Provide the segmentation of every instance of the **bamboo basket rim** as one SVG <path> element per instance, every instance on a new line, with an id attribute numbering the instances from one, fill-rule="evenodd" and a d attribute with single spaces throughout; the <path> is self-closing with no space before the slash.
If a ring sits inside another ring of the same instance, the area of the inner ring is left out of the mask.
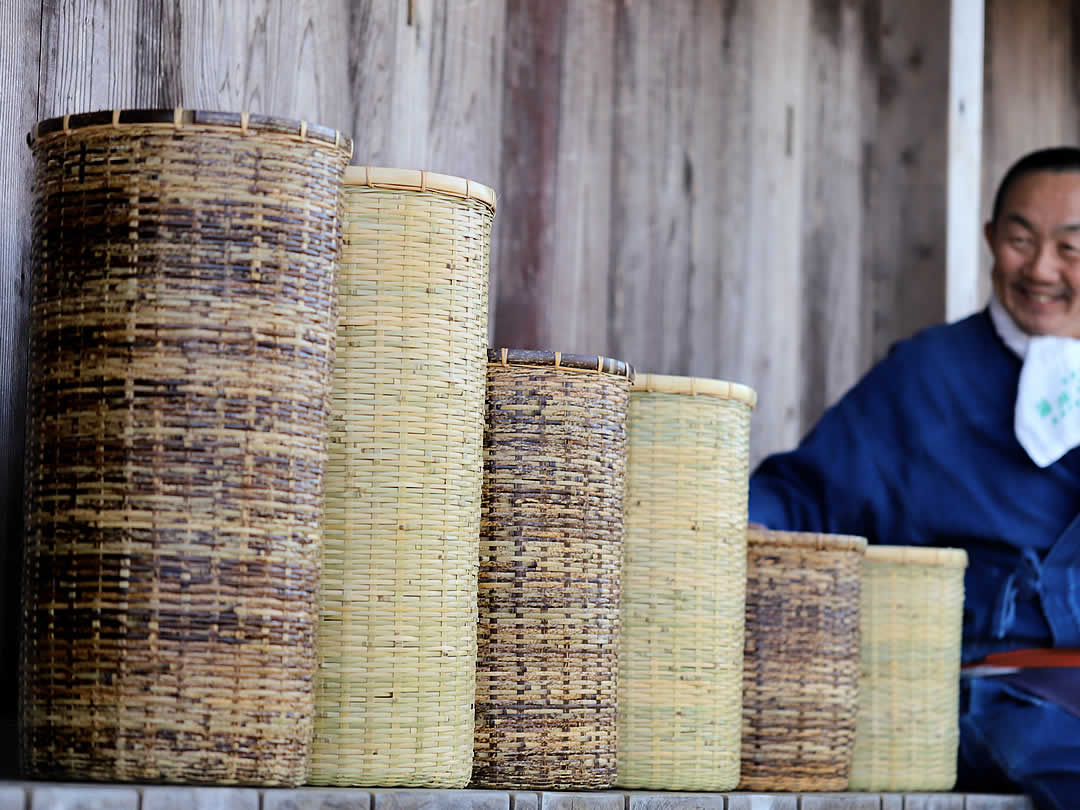
<path id="1" fill-rule="evenodd" d="M 744 384 L 710 378 L 680 376 L 646 373 L 637 375 L 631 391 L 635 392 L 687 394 L 691 396 L 710 396 L 735 400 L 743 402 L 754 408 L 757 402 L 757 392 L 752 388 Z"/>
<path id="2" fill-rule="evenodd" d="M 868 545 L 866 552 L 866 559 L 875 562 L 886 562 L 908 564 L 935 565 L 946 567 L 966 568 L 968 563 L 968 556 L 965 550 L 953 548 L 936 548 L 916 546 L 888 545 Z"/>
<path id="3" fill-rule="evenodd" d="M 181 131 L 189 125 L 245 134 L 266 132 L 291 136 L 300 142 L 315 141 L 329 144 L 348 153 L 352 157 L 353 139 L 337 130 L 302 120 L 245 112 L 214 111 L 176 107 L 172 108 L 122 108 L 64 115 L 38 121 L 27 136 L 27 145 L 31 147 L 38 141 L 52 136 L 69 135 L 74 131 L 99 127 L 117 129 L 128 126 L 169 128 Z"/>
<path id="4" fill-rule="evenodd" d="M 756 546 L 780 546 L 830 552 L 865 552 L 868 547 L 868 540 L 860 536 L 822 533 L 781 531 L 774 530 L 749 528 L 747 532 L 747 543 Z"/>
<path id="5" fill-rule="evenodd" d="M 369 166 L 348 166 L 345 171 L 344 180 L 346 186 L 361 186 L 379 189 L 444 193 L 458 198 L 475 200 L 489 207 L 493 215 L 496 210 L 496 192 L 490 187 L 470 179 L 424 170 Z"/>
<path id="6" fill-rule="evenodd" d="M 625 378 L 632 382 L 635 378 L 634 368 L 627 362 L 602 356 L 569 354 L 556 351 L 546 351 L 502 348 L 488 348 L 488 365 L 542 367 L 611 375 Z"/>

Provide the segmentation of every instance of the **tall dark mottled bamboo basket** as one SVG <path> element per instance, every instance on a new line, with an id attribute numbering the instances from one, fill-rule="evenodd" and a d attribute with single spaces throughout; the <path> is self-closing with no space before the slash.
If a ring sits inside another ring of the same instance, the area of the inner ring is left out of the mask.
<path id="1" fill-rule="evenodd" d="M 481 531 L 476 722 L 473 780 L 477 786 L 537 788 L 604 788 L 613 785 L 616 773 L 617 666 L 627 412 L 632 368 L 613 359 L 503 349 L 489 352 Z"/>
<path id="2" fill-rule="evenodd" d="M 771 791 L 833 791 L 847 789 L 855 737 L 860 647 L 860 599 L 862 562 L 867 543 L 865 538 L 823 534 L 752 530 L 748 530 L 742 750 L 740 790 Z"/>
<path id="3" fill-rule="evenodd" d="M 24 643 L 20 674 L 23 772 L 38 778 L 293 785 L 303 779 L 313 720 L 314 643 L 321 535 L 320 520 L 331 366 L 334 352 L 335 265 L 340 251 L 342 178 L 352 143 L 334 130 L 263 116 L 179 110 L 117 110 L 42 121 L 29 137 L 35 160 L 25 516 Z"/>

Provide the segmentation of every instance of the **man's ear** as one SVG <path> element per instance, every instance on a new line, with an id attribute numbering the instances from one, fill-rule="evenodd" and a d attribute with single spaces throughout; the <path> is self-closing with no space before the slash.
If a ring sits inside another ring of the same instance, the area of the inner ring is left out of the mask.
<path id="1" fill-rule="evenodd" d="M 988 247 L 993 251 L 993 244 L 994 224 L 992 220 L 985 223 L 983 231 Z"/>

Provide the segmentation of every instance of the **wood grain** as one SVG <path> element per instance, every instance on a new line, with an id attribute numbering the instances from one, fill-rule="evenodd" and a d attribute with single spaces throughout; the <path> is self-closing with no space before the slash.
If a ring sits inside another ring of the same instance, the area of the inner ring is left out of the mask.
<path id="1" fill-rule="evenodd" d="M 133 69 L 136 62 L 136 31 L 143 18 L 138 0 L 59 0 L 42 4 L 41 41 L 41 65 L 38 89 L 38 113 L 41 118 L 114 107 L 131 107 L 140 103 L 137 89 L 148 90 Z"/>
<path id="2" fill-rule="evenodd" d="M 874 316 L 865 339 L 875 360 L 882 357 L 892 343 L 944 318 L 948 92 L 948 20 L 946 10 L 935 0 L 881 0 L 880 59 L 877 70 L 877 124 L 873 141 L 867 237 L 870 241 L 865 259 L 866 275 L 862 305 Z"/>
<path id="3" fill-rule="evenodd" d="M 801 235 L 803 167 L 805 156 L 801 147 L 805 111 L 802 82 L 809 44 L 810 0 L 766 0 L 753 4 L 753 40 L 752 91 L 750 111 L 752 153 L 751 182 L 748 197 L 748 260 L 743 270 L 747 281 L 745 299 L 748 325 L 740 376 L 760 391 L 752 433 L 752 461 L 763 454 L 793 446 L 801 436 L 799 339 L 804 310 L 798 292 L 801 287 Z"/>
<path id="4" fill-rule="evenodd" d="M 699 4 L 622 3 L 616 12 L 614 179 L 612 218 L 609 339 L 614 352 L 645 372 L 688 375 L 691 362 L 690 291 L 697 270 L 691 257 L 691 232 L 697 211 L 693 194 L 695 169 L 707 178 L 711 167 L 695 166 L 690 150 L 696 126 L 709 125 L 708 113 L 695 109 L 707 86 L 698 71 L 697 50 L 703 46 Z"/>
<path id="5" fill-rule="evenodd" d="M 280 3 L 269 0 L 246 0 L 240 3 L 223 0 L 185 0 L 163 4 L 157 70 L 162 77 L 157 104 L 253 112 L 307 120 L 326 126 L 347 131 L 352 124 L 351 105 L 343 90 L 346 86 L 347 62 L 340 57 L 345 50 L 348 11 L 345 0 L 300 0 L 294 3 Z M 155 42 L 154 31 L 148 31 L 145 38 Z"/>
<path id="6" fill-rule="evenodd" d="M 963 810 L 965 803 L 965 798 L 964 794 L 948 793 L 929 793 L 925 794 L 904 794 L 904 810 Z"/>
<path id="7" fill-rule="evenodd" d="M 411 23 L 405 1 L 363 0 L 348 5 L 348 40 L 344 47 L 348 68 L 348 89 L 343 92 L 351 101 L 353 117 L 349 125 L 357 142 L 354 162 L 359 164 L 425 169 L 468 178 L 497 188 L 500 142 L 501 96 L 506 12 L 504 2 L 453 2 L 449 0 L 414 0 Z"/>
<path id="8" fill-rule="evenodd" d="M 691 244 L 690 259 L 693 268 L 687 290 L 690 357 L 687 366 L 689 374 L 750 383 L 749 371 L 738 366 L 738 348 L 754 316 L 745 308 L 744 297 L 748 276 L 753 272 L 749 260 L 751 222 L 746 217 L 753 156 L 749 112 L 752 101 L 752 76 L 755 53 L 752 3 L 702 3 L 697 19 L 696 72 L 703 86 L 695 95 L 693 125 L 688 135 L 688 158 L 683 165 L 683 181 L 695 212 L 688 226 Z"/>
<path id="9" fill-rule="evenodd" d="M 611 232 L 614 95 L 615 5 L 607 0 L 573 0 L 567 4 L 559 72 L 558 127 L 558 146 L 555 160 L 553 230 L 555 236 L 546 288 L 548 304 L 543 311 L 544 328 L 551 341 L 577 353 L 603 354 L 610 314 L 606 271 L 609 265 Z M 507 216 L 502 234 L 513 234 L 515 219 Z M 500 262 L 497 269 L 500 282 L 512 268 Z"/>
<path id="10" fill-rule="evenodd" d="M 813 0 L 811 14 L 811 38 L 805 85 L 806 122 L 802 146 L 805 156 L 802 228 L 802 297 L 804 304 L 800 353 L 802 360 L 800 412 L 802 428 L 807 429 L 826 408 L 846 392 L 864 369 L 859 352 L 861 334 L 860 311 L 863 270 L 861 258 L 866 215 L 862 198 L 863 142 L 872 132 L 877 110 L 867 103 L 859 83 L 869 69 L 864 32 L 877 12 L 876 3 L 859 0 Z"/>
<path id="11" fill-rule="evenodd" d="M 493 275 L 497 280 L 490 299 L 494 313 L 493 345 L 498 347 L 578 352 L 577 347 L 553 343 L 545 319 L 555 255 L 556 236 L 555 228 L 563 41 L 568 9 L 567 0 L 539 3 L 524 0 L 510 0 L 507 8 L 504 63 L 503 107 L 516 112 L 502 127 L 499 187 L 500 206 L 495 219 L 512 222 L 512 227 L 493 229 Z M 577 305 L 572 311 L 576 317 L 580 311 Z"/>
<path id="12" fill-rule="evenodd" d="M 817 794 L 805 794 L 800 797 L 799 810 L 881 810 L 881 795 L 875 794 L 815 793 Z"/>
<path id="13" fill-rule="evenodd" d="M 1022 795 L 990 795 L 970 794 L 965 797 L 964 810 L 1034 810 L 1034 805 L 1029 797 Z"/>
<path id="14" fill-rule="evenodd" d="M 736 793 L 728 796 L 728 810 L 797 810 L 799 799 L 797 795 Z"/>
<path id="15" fill-rule="evenodd" d="M 41 25 L 40 4 L 29 0 L 4 2 L 0 15 L 0 109 L 0 124 L 7 136 L 0 140 L 0 196 L 7 207 L 7 214 L 0 218 L 0 778 L 16 776 L 17 652 L 19 626 L 23 520 L 22 504 L 28 297 L 30 276 L 30 187 L 32 179 L 32 159 L 23 139 L 37 117 L 37 86 Z"/>

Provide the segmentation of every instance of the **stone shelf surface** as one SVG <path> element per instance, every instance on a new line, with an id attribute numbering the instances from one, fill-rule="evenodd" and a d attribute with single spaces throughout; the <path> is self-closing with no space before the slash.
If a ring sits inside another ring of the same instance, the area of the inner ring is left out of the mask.
<path id="1" fill-rule="evenodd" d="M 0 810 L 1034 810 L 1027 797 L 945 793 L 912 794 L 822 793 L 787 794 L 727 793 L 691 793 L 624 791 L 575 792 L 329 788 L 270 789 L 30 782 L 0 780 Z"/>

